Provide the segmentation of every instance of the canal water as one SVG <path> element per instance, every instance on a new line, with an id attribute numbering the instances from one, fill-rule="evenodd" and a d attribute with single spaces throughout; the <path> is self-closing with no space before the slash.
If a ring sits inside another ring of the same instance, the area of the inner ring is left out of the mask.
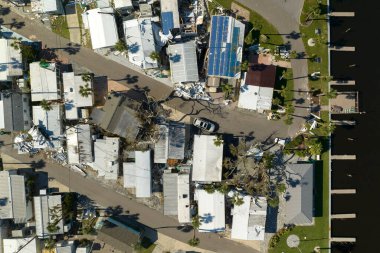
<path id="1" fill-rule="evenodd" d="M 332 237 L 356 237 L 356 244 L 350 244 L 332 243 L 332 252 L 348 252 L 363 253 L 380 252 L 378 243 L 380 235 L 380 52 L 379 48 L 380 32 L 379 26 L 380 6 L 380 1 L 360 0 L 332 0 L 330 4 L 333 11 L 347 12 L 355 12 L 355 17 L 334 17 L 330 26 L 331 40 L 337 46 L 355 46 L 355 52 L 345 52 L 331 51 L 331 75 L 340 80 L 355 80 L 355 86 L 333 86 L 339 91 L 355 90 L 359 91 L 359 102 L 361 114 L 333 115 L 332 118 L 338 120 L 356 120 L 356 126 L 338 126 L 332 137 L 332 154 L 340 155 L 345 154 L 356 155 L 356 160 L 352 161 L 333 160 L 332 165 L 332 189 L 356 189 L 356 194 L 332 195 L 332 203 L 331 210 L 332 214 L 341 214 L 356 213 L 356 219 L 332 220 L 331 233 Z"/>

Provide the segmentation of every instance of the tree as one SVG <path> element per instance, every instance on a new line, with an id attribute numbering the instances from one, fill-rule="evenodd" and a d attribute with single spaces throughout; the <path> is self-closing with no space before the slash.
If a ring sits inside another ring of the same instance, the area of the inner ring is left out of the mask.
<path id="1" fill-rule="evenodd" d="M 116 42 L 115 47 L 114 45 L 115 50 L 122 52 L 124 52 L 128 50 L 128 48 L 123 40 L 118 40 L 120 41 Z"/>
<path id="2" fill-rule="evenodd" d="M 58 227 L 56 222 L 48 222 L 47 228 L 48 232 L 52 234 L 58 231 L 60 229 L 59 225 Z"/>
<path id="3" fill-rule="evenodd" d="M 83 81 L 87 83 L 91 81 L 92 80 L 92 76 L 91 73 L 87 73 L 89 72 L 82 74 L 81 78 L 82 78 Z"/>
<path id="4" fill-rule="evenodd" d="M 322 152 L 322 144 L 319 142 L 315 142 L 307 148 L 309 148 L 309 153 L 312 155 L 320 155 Z"/>
<path id="5" fill-rule="evenodd" d="M 287 92 L 287 88 L 283 85 L 282 84 L 281 89 L 278 90 L 277 88 L 275 91 L 278 92 L 281 97 L 285 98 Z"/>
<path id="6" fill-rule="evenodd" d="M 47 112 L 48 111 L 52 110 L 52 107 L 50 102 L 44 99 L 40 102 L 40 104 L 41 108 L 45 111 Z"/>
<path id="7" fill-rule="evenodd" d="M 214 140 L 214 145 L 218 147 L 222 145 L 223 145 L 224 141 L 223 142 L 223 137 L 221 135 L 217 135 L 215 139 Z"/>
<path id="8" fill-rule="evenodd" d="M 247 71 L 249 66 L 248 60 L 247 62 L 246 60 L 242 62 L 241 65 L 241 70 L 243 71 Z"/>
<path id="9" fill-rule="evenodd" d="M 44 245 L 46 249 L 50 250 L 54 248 L 55 244 L 55 240 L 50 236 L 49 238 L 44 241 Z"/>
<path id="10" fill-rule="evenodd" d="M 239 195 L 235 195 L 232 200 L 232 203 L 237 206 L 239 206 L 243 204 L 244 204 L 244 200 L 243 198 L 238 196 Z"/>
<path id="11" fill-rule="evenodd" d="M 272 103 L 273 105 L 277 106 L 281 104 L 281 100 L 280 99 L 276 97 L 277 98 L 273 98 Z"/>
<path id="12" fill-rule="evenodd" d="M 79 92 L 82 97 L 86 97 L 86 98 L 92 93 L 92 89 L 89 86 L 89 84 L 85 84 L 85 86 L 80 86 L 80 88 Z"/>
<path id="13" fill-rule="evenodd" d="M 198 214 L 194 216 L 193 215 L 192 220 L 193 234 L 193 238 L 188 241 L 189 245 L 193 246 L 197 246 L 198 245 L 200 241 L 199 238 L 196 238 L 196 230 L 198 230 L 202 223 L 201 220 L 200 216 Z"/>
<path id="14" fill-rule="evenodd" d="M 270 207 L 274 208 L 278 207 L 279 203 L 279 198 L 277 195 L 273 197 L 268 199 L 268 202 L 267 202 Z"/>
<path id="15" fill-rule="evenodd" d="M 330 91 L 328 91 L 325 95 L 328 99 L 332 99 L 337 97 L 338 93 L 337 95 L 337 90 L 336 90 L 332 88 L 331 87 Z"/>
<path id="16" fill-rule="evenodd" d="M 230 96 L 233 90 L 233 86 L 232 85 L 227 83 L 224 83 L 220 85 L 221 88 L 223 93 L 224 93 L 225 100 L 226 98 L 227 100 Z"/>
<path id="17" fill-rule="evenodd" d="M 263 34 L 262 33 L 259 37 L 259 42 L 262 43 L 267 43 L 269 38 L 267 38 L 269 37 Z"/>
<path id="18" fill-rule="evenodd" d="M 28 63 L 35 61 L 37 54 L 36 50 L 30 45 L 26 45 L 21 43 L 20 45 L 21 53 L 23 60 L 24 61 Z"/>
<path id="19" fill-rule="evenodd" d="M 289 115 L 288 114 L 284 120 L 284 122 L 286 125 L 290 125 L 293 124 L 293 119 L 295 119 L 291 116 Z"/>
<path id="20" fill-rule="evenodd" d="M 158 52 L 152 51 L 149 56 L 152 60 L 154 60 L 159 61 L 160 57 L 160 54 Z"/>

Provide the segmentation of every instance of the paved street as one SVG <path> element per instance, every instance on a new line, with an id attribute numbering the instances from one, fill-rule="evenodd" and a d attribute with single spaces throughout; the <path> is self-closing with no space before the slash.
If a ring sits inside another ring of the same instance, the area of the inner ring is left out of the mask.
<path id="1" fill-rule="evenodd" d="M 299 34 L 299 19 L 303 5 L 304 0 L 237 0 L 237 1 L 260 14 L 262 16 L 276 27 L 279 33 L 283 38 L 285 43 L 289 42 L 291 46 L 291 50 L 295 50 L 298 54 L 306 51 L 301 37 L 299 36 L 290 37 L 289 34 Z M 295 100 L 294 104 L 295 108 L 294 127 L 289 128 L 288 135 L 294 136 L 304 121 L 302 117 L 308 115 L 309 113 L 308 109 L 310 105 L 308 100 L 306 98 L 306 92 L 295 92 L 294 95 Z M 294 85 L 294 91 L 302 90 L 303 91 L 308 90 L 308 74 L 307 59 L 292 59 L 291 64 L 293 69 Z M 305 103 L 299 104 L 301 100 Z"/>
<path id="2" fill-rule="evenodd" d="M 183 242 L 187 243 L 188 240 L 192 238 L 192 231 L 187 232 L 183 232 L 177 229 L 180 224 L 175 220 L 169 217 L 165 216 L 161 213 L 142 204 L 136 202 L 128 198 L 109 189 L 103 187 L 97 182 L 89 178 L 85 178 L 74 172 L 69 172 L 70 170 L 58 164 L 52 163 L 47 160 L 44 160 L 45 163 L 41 170 L 47 172 L 49 177 L 55 178 L 59 182 L 70 187 L 70 190 L 87 196 L 95 202 L 105 207 L 111 206 L 113 207 L 120 205 L 124 211 L 129 211 L 131 215 L 137 214 L 139 222 L 157 230 L 158 232 Z M 227 239 L 221 239 L 218 235 L 211 233 L 196 233 L 201 242 L 199 247 L 212 251 L 229 253 L 236 252 L 250 252 L 255 253 L 256 251 L 243 245 Z M 26 164 L 32 164 L 34 160 L 38 165 L 39 157 L 31 158 L 27 155 L 18 155 L 16 151 L 9 145 L 2 147 L 0 151 Z M 7 135 L 2 135 L 0 139 L 4 144 L 11 143 L 11 138 Z"/>
<path id="3" fill-rule="evenodd" d="M 104 75 L 111 79 L 129 87 L 135 87 L 146 88 L 150 90 L 150 94 L 158 99 L 166 98 L 171 93 L 172 89 L 168 86 L 155 79 L 146 76 L 134 70 L 107 59 L 95 53 L 90 49 L 82 47 L 78 48 L 68 46 L 70 42 L 65 39 L 60 37 L 44 27 L 38 20 L 26 20 L 12 11 L 8 14 L 3 16 L 4 24 L 12 23 L 12 19 L 16 19 L 19 22 L 25 21 L 25 26 L 15 30 L 17 32 L 29 38 L 37 40 L 41 40 L 43 44 L 50 48 L 56 49 L 56 53 L 69 59 L 69 61 L 85 67 L 91 70 L 97 75 Z M 283 137 L 287 136 L 288 128 L 282 121 L 268 121 L 265 116 L 253 112 L 243 111 L 238 109 L 222 108 L 214 105 L 212 110 L 205 102 L 201 103 L 192 101 L 185 101 L 177 98 L 166 103 L 171 107 L 184 113 L 193 116 L 208 118 L 218 123 L 220 128 L 219 132 L 241 135 L 252 135 L 259 140 L 263 140 L 273 134 L 277 136 Z"/>

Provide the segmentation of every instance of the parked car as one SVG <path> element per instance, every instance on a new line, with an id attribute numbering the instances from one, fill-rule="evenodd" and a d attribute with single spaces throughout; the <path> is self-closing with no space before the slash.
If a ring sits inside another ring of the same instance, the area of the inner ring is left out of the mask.
<path id="1" fill-rule="evenodd" d="M 215 124 L 205 119 L 197 118 L 195 118 L 193 122 L 193 124 L 194 126 L 211 133 L 215 131 L 216 127 Z"/>

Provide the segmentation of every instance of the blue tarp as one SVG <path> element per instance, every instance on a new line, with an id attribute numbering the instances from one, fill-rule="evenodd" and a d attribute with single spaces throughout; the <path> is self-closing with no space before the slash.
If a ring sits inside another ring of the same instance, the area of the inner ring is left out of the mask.
<path id="1" fill-rule="evenodd" d="M 161 15 L 162 26 L 163 32 L 165 35 L 169 34 L 169 31 L 174 28 L 174 25 L 173 12 L 162 12 Z"/>

